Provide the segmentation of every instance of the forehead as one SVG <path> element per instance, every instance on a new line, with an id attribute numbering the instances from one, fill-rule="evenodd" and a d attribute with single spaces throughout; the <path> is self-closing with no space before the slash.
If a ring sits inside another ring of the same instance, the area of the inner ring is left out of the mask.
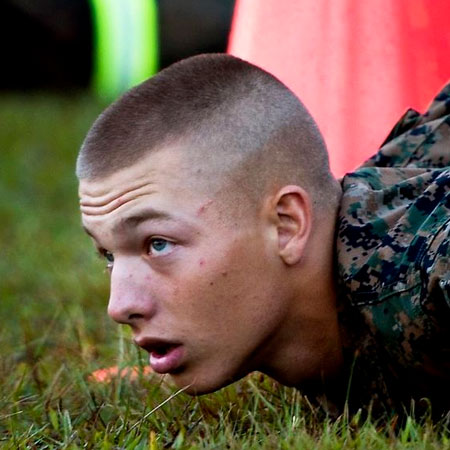
<path id="1" fill-rule="evenodd" d="M 148 183 L 151 180 L 156 181 L 162 178 L 172 176 L 176 171 L 180 179 L 183 175 L 182 159 L 179 151 L 172 150 L 161 150 L 147 155 L 128 167 L 118 170 L 106 176 L 93 179 L 81 179 L 79 186 L 79 194 L 80 198 L 87 197 L 93 197 L 100 198 L 115 193 L 119 193 L 119 191 Z"/>
<path id="2" fill-rule="evenodd" d="M 188 221 L 189 217 L 201 215 L 205 205 L 209 206 L 213 203 L 211 199 L 211 192 L 198 188 L 195 175 L 195 169 L 190 166 L 177 150 L 164 150 L 148 155 L 137 163 L 114 173 L 102 179 L 88 180 L 81 180 L 79 188 L 80 206 L 83 223 L 88 232 L 99 228 L 111 230 L 124 223 L 139 223 L 146 219 Z"/>

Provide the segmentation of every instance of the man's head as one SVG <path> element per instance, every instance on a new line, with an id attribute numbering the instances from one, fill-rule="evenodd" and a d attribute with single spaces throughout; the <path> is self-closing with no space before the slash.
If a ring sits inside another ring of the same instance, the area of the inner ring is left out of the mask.
<path id="1" fill-rule="evenodd" d="M 182 146 L 195 171 L 201 165 L 219 182 L 219 175 L 233 176 L 240 185 L 238 189 L 240 195 L 260 194 L 274 185 L 297 184 L 308 187 L 311 195 L 319 201 L 318 206 L 327 204 L 331 197 L 334 201 L 336 185 L 330 173 L 325 145 L 314 121 L 299 100 L 282 83 L 266 72 L 237 58 L 221 54 L 192 57 L 173 65 L 127 93 L 102 114 L 91 129 L 81 149 L 77 164 L 77 174 L 80 179 L 96 179 L 101 178 L 139 161 L 144 156 L 162 149 Z M 212 185 L 212 180 L 208 178 L 208 190 Z"/>
<path id="2" fill-rule="evenodd" d="M 110 315 L 117 321 L 132 326 L 137 343 L 149 351 L 151 364 L 156 371 L 170 373 L 179 385 L 192 384 L 191 392 L 207 392 L 218 388 L 252 370 L 276 374 L 285 366 L 294 362 L 303 365 L 301 378 L 314 378 L 322 363 L 315 358 L 326 326 L 324 318 L 334 310 L 328 295 L 333 223 L 339 196 L 339 187 L 329 171 L 325 146 L 314 122 L 299 100 L 274 77 L 250 64 L 228 55 L 202 55 L 177 63 L 130 91 L 105 111 L 94 124 L 83 145 L 77 163 L 83 224 L 109 262 L 111 277 Z M 298 351 L 293 351 L 291 339 L 300 339 Z M 317 286 L 317 280 L 325 280 L 323 288 Z"/>

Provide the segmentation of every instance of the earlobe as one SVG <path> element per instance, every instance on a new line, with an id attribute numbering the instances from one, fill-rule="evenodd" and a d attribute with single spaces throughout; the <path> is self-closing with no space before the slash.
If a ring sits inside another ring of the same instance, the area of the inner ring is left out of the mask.
<path id="1" fill-rule="evenodd" d="M 312 210 L 311 201 L 308 193 L 303 189 L 298 186 L 284 186 L 277 194 L 276 199 L 276 206 L 277 226 L 279 255 L 287 265 L 293 265 L 299 263 L 304 253 L 306 245 L 308 241 L 312 225 Z"/>

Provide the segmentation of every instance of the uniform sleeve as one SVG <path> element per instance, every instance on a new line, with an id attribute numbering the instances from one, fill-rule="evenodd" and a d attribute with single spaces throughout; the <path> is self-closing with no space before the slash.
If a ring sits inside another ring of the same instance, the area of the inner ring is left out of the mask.
<path id="1" fill-rule="evenodd" d="M 424 309 L 429 311 L 440 322 L 450 331 L 450 214 L 449 218 L 436 233 L 424 256 L 421 266 L 424 280 L 424 292 L 422 300 L 422 305 Z"/>
<path id="2" fill-rule="evenodd" d="M 448 410 L 450 403 L 450 341 L 450 221 L 447 221 L 436 233 L 422 261 L 422 274 L 424 281 L 420 306 L 422 313 L 422 325 L 420 334 L 415 338 L 416 361 L 421 367 L 417 372 L 424 386 L 424 395 L 433 398 L 433 407 L 439 406 Z"/>

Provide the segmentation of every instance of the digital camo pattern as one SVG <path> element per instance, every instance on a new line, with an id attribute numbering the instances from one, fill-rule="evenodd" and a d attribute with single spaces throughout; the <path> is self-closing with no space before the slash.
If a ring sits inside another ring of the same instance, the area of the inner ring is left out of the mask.
<path id="1" fill-rule="evenodd" d="M 361 403 L 380 409 L 409 407 L 411 398 L 426 403 L 422 398 L 430 399 L 433 408 L 438 411 L 450 411 L 450 115 L 450 84 L 436 97 L 427 114 L 421 115 L 410 109 L 395 127 L 379 152 L 353 173 L 348 174 L 342 179 L 343 196 L 337 229 L 337 254 L 340 321 L 343 338 L 348 380 L 351 376 L 349 402 L 357 405 Z"/>

